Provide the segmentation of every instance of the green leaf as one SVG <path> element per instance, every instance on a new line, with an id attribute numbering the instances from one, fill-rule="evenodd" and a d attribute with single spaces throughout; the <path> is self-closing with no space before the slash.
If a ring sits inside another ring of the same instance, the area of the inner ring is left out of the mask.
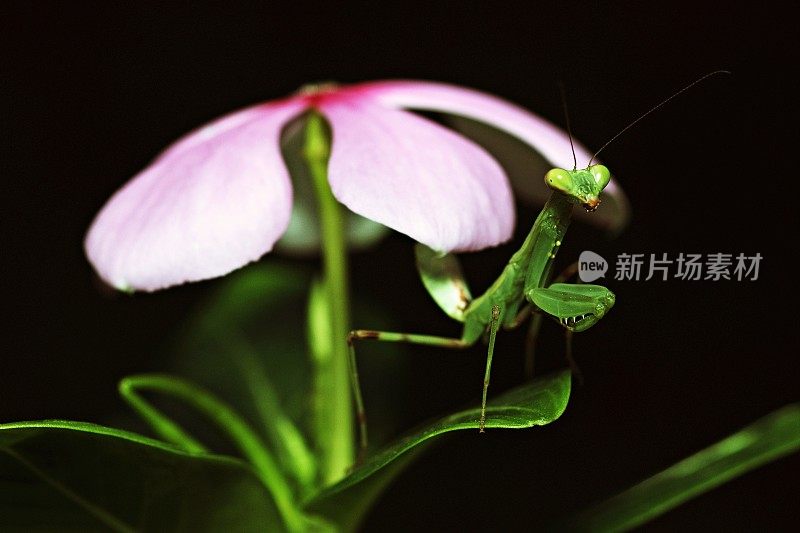
<path id="1" fill-rule="evenodd" d="M 133 433 L 88 423 L 54 420 L 0 424 L 0 530 L 118 531 L 258 531 L 284 529 L 271 497 L 249 466 L 237 459 L 207 454 L 189 454 L 167 444 Z"/>
<path id="2" fill-rule="evenodd" d="M 571 529 L 600 531 L 624 531 L 632 529 L 667 512 L 685 502 L 749 471 L 800 449 L 800 404 L 792 404 L 772 413 L 717 443 L 697 453 L 597 506 L 582 513 L 574 520 Z"/>
<path id="3" fill-rule="evenodd" d="M 477 434 L 480 409 L 476 407 L 443 418 L 405 437 L 371 457 L 362 465 L 336 484 L 324 490 L 307 503 L 306 510 L 324 516 L 344 530 L 354 530 L 380 493 L 401 469 L 408 464 L 415 454 L 408 452 L 421 450 L 430 439 L 438 435 L 457 430 L 473 430 Z M 487 406 L 486 428 L 527 428 L 547 424 L 557 419 L 565 410 L 570 393 L 571 377 L 569 370 L 542 377 L 493 399 Z"/>

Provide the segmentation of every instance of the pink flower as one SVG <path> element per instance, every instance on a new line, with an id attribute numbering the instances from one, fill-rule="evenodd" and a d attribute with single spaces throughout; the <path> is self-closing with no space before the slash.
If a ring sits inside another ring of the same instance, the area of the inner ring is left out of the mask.
<path id="1" fill-rule="evenodd" d="M 293 118 L 313 107 L 332 125 L 332 143 L 328 176 L 333 195 L 351 211 L 395 229 L 439 251 L 468 251 L 498 245 L 511 237 L 515 216 L 510 187 L 501 166 L 483 148 L 443 126 L 403 110 L 409 108 L 455 114 L 481 121 L 507 132 L 530 145 L 555 166 L 571 165 L 572 157 L 567 135 L 546 121 L 511 103 L 473 90 L 438 83 L 414 81 L 381 81 L 341 87 L 323 87 L 234 112 L 184 136 L 112 196 L 94 220 L 85 240 L 86 253 L 102 279 L 120 289 L 155 290 L 182 283 L 221 276 L 254 260 L 271 250 L 289 224 L 292 204 L 291 182 L 280 151 L 281 129 Z M 576 144 L 578 161 L 589 161 L 590 153 Z"/>

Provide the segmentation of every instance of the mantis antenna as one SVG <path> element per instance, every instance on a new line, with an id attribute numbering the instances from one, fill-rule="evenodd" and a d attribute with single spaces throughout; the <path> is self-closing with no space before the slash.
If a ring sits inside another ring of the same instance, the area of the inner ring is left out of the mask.
<path id="1" fill-rule="evenodd" d="M 719 70 L 708 73 L 701 77 L 690 83 L 653 107 L 637 118 L 621 130 L 608 141 L 598 150 L 597 150 L 589 161 L 587 167 L 591 165 L 594 160 L 600 152 L 629 129 L 656 110 L 660 108 L 676 97 L 694 86 L 710 77 L 720 74 L 731 74 L 731 72 L 726 70 Z"/>
<path id="2" fill-rule="evenodd" d="M 572 152 L 574 165 L 573 166 L 573 171 L 577 169 L 577 160 L 574 147 L 573 140 L 567 104 L 565 92 L 565 88 L 563 82 L 559 81 L 558 84 L 560 91 L 562 104 L 571 148 Z"/>

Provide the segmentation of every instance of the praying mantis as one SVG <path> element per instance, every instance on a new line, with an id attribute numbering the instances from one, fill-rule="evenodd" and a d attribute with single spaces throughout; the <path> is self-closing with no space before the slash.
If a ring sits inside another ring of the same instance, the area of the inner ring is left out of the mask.
<path id="1" fill-rule="evenodd" d="M 535 317 L 532 329 L 536 330 L 541 316 L 546 315 L 556 320 L 567 331 L 568 347 L 571 333 L 585 331 L 601 320 L 615 304 L 615 295 L 608 289 L 599 285 L 550 282 L 552 266 L 570 223 L 574 205 L 581 205 L 588 211 L 594 211 L 600 204 L 599 195 L 611 179 L 610 171 L 601 164 L 591 165 L 595 157 L 609 144 L 648 115 L 691 87 L 714 75 L 731 73 L 721 70 L 708 73 L 679 90 L 634 120 L 603 145 L 592 157 L 586 168 L 569 170 L 555 168 L 545 173 L 544 182 L 551 190 L 551 194 L 519 250 L 513 254 L 500 275 L 482 295 L 473 299 L 465 282 L 457 258 L 451 254 L 440 254 L 419 243 L 415 247 L 417 268 L 425 288 L 447 315 L 464 324 L 459 338 L 430 335 L 358 329 L 351 331 L 347 337 L 351 370 L 351 382 L 359 427 L 360 445 L 363 454 L 368 444 L 365 411 L 358 378 L 354 341 L 368 339 L 461 349 L 467 348 L 488 335 L 488 347 L 480 410 L 479 431 L 484 433 L 486 421 L 486 402 L 497 331 L 501 325 L 508 330 L 517 327 L 533 312 Z"/>
<path id="2" fill-rule="evenodd" d="M 513 254 L 498 278 L 481 296 L 473 299 L 463 278 L 458 260 L 453 254 L 440 254 L 421 244 L 415 248 L 418 271 L 426 289 L 445 313 L 463 324 L 463 332 L 460 338 L 369 330 L 353 330 L 347 337 L 350 353 L 353 392 L 358 416 L 361 449 L 367 446 L 366 418 L 355 366 L 355 341 L 368 339 L 461 349 L 471 346 L 488 333 L 488 352 L 483 385 L 479 431 L 484 432 L 486 417 L 486 402 L 496 335 L 500 326 L 510 329 L 520 325 L 531 312 L 548 314 L 570 332 L 581 332 L 596 324 L 614 305 L 615 295 L 603 286 L 586 284 L 548 283 L 554 261 L 570 223 L 574 205 L 581 205 L 588 211 L 594 211 L 600 203 L 599 195 L 612 176 L 606 167 L 598 164 L 579 170 L 552 169 L 544 177 L 545 184 L 552 190 L 551 195 L 519 250 Z"/>

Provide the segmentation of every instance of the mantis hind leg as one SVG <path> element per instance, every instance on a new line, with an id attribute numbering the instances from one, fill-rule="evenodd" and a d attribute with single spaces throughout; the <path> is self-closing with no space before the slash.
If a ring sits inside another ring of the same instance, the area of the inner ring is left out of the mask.
<path id="1" fill-rule="evenodd" d="M 532 318 L 530 327 L 526 336 L 525 345 L 526 349 L 524 371 L 526 379 L 532 379 L 534 375 L 535 363 L 535 353 L 536 343 L 543 319 L 545 315 L 541 312 L 535 312 Z M 582 374 L 576 362 L 573 357 L 572 344 L 574 331 L 564 327 L 565 339 L 565 356 L 573 374 L 582 384 Z"/>
<path id="2" fill-rule="evenodd" d="M 525 353 L 524 374 L 526 379 L 530 379 L 534 377 L 535 361 L 535 356 L 536 344 L 544 315 L 538 312 L 533 314 L 530 327 L 528 329 L 525 341 Z"/>
<path id="3" fill-rule="evenodd" d="M 362 340 L 375 340 L 387 342 L 397 342 L 421 345 L 434 346 L 455 349 L 464 349 L 475 343 L 464 338 L 454 338 L 428 335 L 369 330 L 352 330 L 347 337 L 349 352 L 350 380 L 356 409 L 359 432 L 360 451 L 358 461 L 359 463 L 363 458 L 368 445 L 367 420 L 358 373 L 355 351 L 355 342 Z"/>
<path id="4" fill-rule="evenodd" d="M 565 356 L 571 370 L 572 375 L 578 380 L 579 385 L 583 386 L 583 374 L 573 356 L 572 344 L 574 332 L 569 329 L 565 329 Z"/>
<path id="5" fill-rule="evenodd" d="M 565 357 L 571 369 L 572 374 L 577 378 L 580 384 L 583 384 L 583 375 L 573 356 L 572 344 L 574 331 L 565 327 Z M 553 284 L 558 283 L 562 283 L 574 276 L 577 275 L 579 268 L 579 262 L 575 261 L 563 270 L 552 282 Z M 540 313 L 540 324 L 542 315 Z"/>

